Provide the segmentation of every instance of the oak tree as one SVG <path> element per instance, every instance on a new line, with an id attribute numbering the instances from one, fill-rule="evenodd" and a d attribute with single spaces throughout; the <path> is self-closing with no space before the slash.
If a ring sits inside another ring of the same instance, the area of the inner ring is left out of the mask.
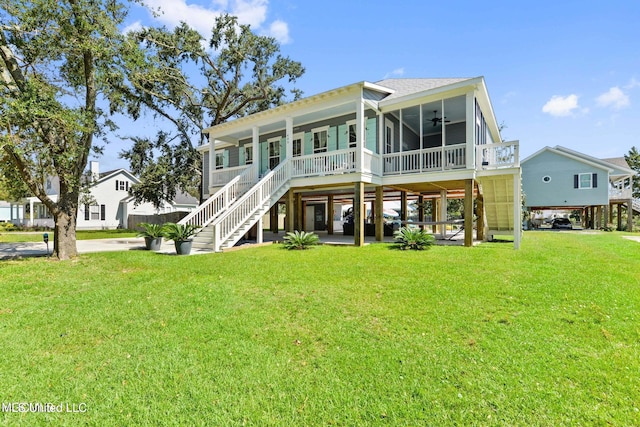
<path id="1" fill-rule="evenodd" d="M 131 169 L 142 181 L 131 189 L 137 201 L 149 201 L 157 205 L 163 200 L 172 200 L 178 189 L 197 194 L 201 177 L 200 156 L 194 148 L 202 141 L 202 129 L 236 118 L 277 106 L 300 97 L 301 92 L 291 86 L 305 71 L 300 63 L 280 54 L 280 46 L 274 38 L 255 34 L 248 25 L 240 25 L 236 17 L 224 14 L 215 19 L 207 44 L 202 35 L 184 23 L 171 30 L 164 28 L 146 28 L 128 35 L 146 48 L 140 51 L 144 57 L 129 58 L 127 79 L 123 81 L 122 101 L 134 117 L 139 117 L 144 110 L 151 111 L 155 118 L 164 119 L 173 125 L 171 129 L 163 128 L 153 137 L 135 137 L 130 149 L 120 154 L 129 161 Z"/>
<path id="2" fill-rule="evenodd" d="M 52 214 L 55 222 L 53 255 L 59 259 L 67 259 L 76 256 L 76 221 L 82 184 L 82 175 L 95 140 L 111 128 L 109 113 L 122 110 L 117 102 L 105 110 L 101 105 L 108 105 L 113 93 L 112 81 L 118 81 L 124 74 L 119 59 L 138 49 L 137 45 L 128 44 L 118 28 L 127 14 L 127 6 L 118 0 L 0 0 L 0 151 L 2 159 L 0 167 L 5 177 L 17 175 L 33 195 L 37 196 Z M 59 193 L 57 198 L 46 195 L 45 179 L 48 175 L 59 178 Z"/>

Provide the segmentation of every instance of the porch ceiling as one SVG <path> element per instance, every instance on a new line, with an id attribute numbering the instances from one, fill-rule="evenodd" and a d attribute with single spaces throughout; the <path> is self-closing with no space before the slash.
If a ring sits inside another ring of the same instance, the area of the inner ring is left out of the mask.
<path id="1" fill-rule="evenodd" d="M 301 126 L 312 123 L 319 122 L 328 119 L 354 113 L 355 110 L 354 101 L 342 104 L 333 105 L 323 109 L 295 112 L 289 111 L 287 115 L 279 118 L 273 118 L 268 122 L 254 124 L 259 127 L 259 131 L 261 135 L 280 131 L 284 132 L 286 128 L 286 117 L 289 116 L 293 118 L 293 133 L 298 132 Z M 231 130 L 231 131 L 223 136 L 219 136 L 215 139 L 223 140 L 228 139 L 237 141 L 252 138 L 252 131 L 253 123 L 248 123 L 247 126 Z"/>

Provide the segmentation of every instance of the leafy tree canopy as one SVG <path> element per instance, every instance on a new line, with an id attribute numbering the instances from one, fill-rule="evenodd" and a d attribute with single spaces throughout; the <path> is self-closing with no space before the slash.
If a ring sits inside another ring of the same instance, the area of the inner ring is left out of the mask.
<path id="1" fill-rule="evenodd" d="M 624 157 L 630 168 L 636 171 L 636 176 L 633 181 L 633 198 L 640 198 L 640 154 L 634 145 L 630 150 L 628 154 L 624 156 Z"/>
<path id="2" fill-rule="evenodd" d="M 152 111 L 155 118 L 162 118 L 173 124 L 172 130 L 163 129 L 153 138 L 134 137 L 131 149 L 122 152 L 121 156 L 129 161 L 132 172 L 140 177 L 141 183 L 133 187 L 132 192 L 138 201 L 150 201 L 157 205 L 163 200 L 172 200 L 179 188 L 194 195 L 199 194 L 200 178 L 200 155 L 195 151 L 194 143 L 200 143 L 203 128 L 283 104 L 290 97 L 297 100 L 302 93 L 294 88 L 288 91 L 286 86 L 295 82 L 305 71 L 301 64 L 281 55 L 276 39 L 254 34 L 248 25 L 239 25 L 236 16 L 222 15 L 215 20 L 207 45 L 199 33 L 184 23 L 172 30 L 164 28 L 148 28 L 128 34 L 129 40 L 145 46 L 139 57 L 130 57 L 124 66 L 128 71 L 126 79 L 120 81 L 122 96 L 119 101 L 137 119 L 145 109 Z"/>

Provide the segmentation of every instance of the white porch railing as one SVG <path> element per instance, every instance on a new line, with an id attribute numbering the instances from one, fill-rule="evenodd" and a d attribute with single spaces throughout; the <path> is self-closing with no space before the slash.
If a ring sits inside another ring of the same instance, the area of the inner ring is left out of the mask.
<path id="1" fill-rule="evenodd" d="M 341 150 L 295 157 L 291 158 L 291 177 L 303 177 L 325 175 L 329 175 L 356 171 L 355 154 L 355 149 Z"/>
<path id="2" fill-rule="evenodd" d="M 381 176 L 380 163 L 380 156 L 372 151 L 365 148 L 363 151 L 363 170 L 362 172 L 371 174 L 375 176 Z"/>
<path id="3" fill-rule="evenodd" d="M 457 144 L 448 146 L 414 150 L 398 153 L 391 153 L 383 155 L 384 175 L 394 174 L 415 173 L 453 169 L 460 169 L 466 167 L 466 144 Z"/>
<path id="4" fill-rule="evenodd" d="M 286 192 L 291 176 L 291 161 L 285 160 L 267 174 L 255 185 L 213 221 L 213 241 L 214 251 L 218 252 L 224 247 L 233 246 L 240 238 L 270 207 L 283 193 L 283 188 Z"/>
<path id="5" fill-rule="evenodd" d="M 246 169 L 250 169 L 252 165 L 242 165 L 242 166 L 220 169 L 212 170 L 210 173 L 210 180 L 209 185 L 212 187 L 224 186 L 237 176 L 241 175 Z"/>
<path id="6" fill-rule="evenodd" d="M 519 166 L 519 141 L 512 141 L 508 142 L 480 145 L 476 146 L 476 165 L 478 169 L 491 169 L 517 167 Z"/>
<path id="7" fill-rule="evenodd" d="M 632 197 L 632 189 L 621 189 L 613 187 L 609 187 L 609 199 L 631 199 Z"/>
<path id="8" fill-rule="evenodd" d="M 244 166 L 241 168 L 234 168 L 236 175 L 229 180 L 223 187 L 211 196 L 195 210 L 178 222 L 181 224 L 189 224 L 198 226 L 204 228 L 210 223 L 221 213 L 229 207 L 232 203 L 252 186 L 257 180 L 257 167 L 248 167 Z M 238 175 L 238 171 L 243 171 Z"/>

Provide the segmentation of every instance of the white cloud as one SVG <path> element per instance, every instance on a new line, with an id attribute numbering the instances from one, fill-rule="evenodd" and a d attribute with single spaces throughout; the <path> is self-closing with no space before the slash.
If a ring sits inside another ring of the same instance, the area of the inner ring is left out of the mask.
<path id="1" fill-rule="evenodd" d="M 285 44 L 289 43 L 291 40 L 289 34 L 288 24 L 283 21 L 277 20 L 270 24 L 268 35 L 269 35 L 279 41 L 280 43 Z"/>
<path id="2" fill-rule="evenodd" d="M 543 106 L 542 111 L 553 116 L 559 117 L 572 115 L 574 111 L 579 108 L 578 101 L 578 95 L 572 94 L 565 97 L 555 95 Z"/>
<path id="3" fill-rule="evenodd" d="M 125 27 L 122 32 L 124 33 L 122 34 L 126 34 L 130 32 L 137 31 L 141 30 L 143 27 L 142 23 L 139 21 L 137 21 Z"/>
<path id="4" fill-rule="evenodd" d="M 177 26 L 180 22 L 185 22 L 202 34 L 205 38 L 209 38 L 215 18 L 226 12 L 237 17 L 240 24 L 250 25 L 253 31 L 265 33 L 273 37 L 281 43 L 286 43 L 290 42 L 288 26 L 285 22 L 277 20 L 270 24 L 267 29 L 263 28 L 267 18 L 268 0 L 213 0 L 208 8 L 194 3 L 188 3 L 188 0 L 146 0 L 147 5 L 154 10 L 159 8 L 161 12 L 156 19 L 170 28 Z"/>
<path id="5" fill-rule="evenodd" d="M 625 86 L 623 87 L 626 89 L 631 89 L 635 88 L 640 87 L 640 81 L 634 78 L 631 78 L 630 82 Z"/>
<path id="6" fill-rule="evenodd" d="M 611 88 L 606 92 L 602 94 L 596 98 L 597 104 L 602 107 L 611 107 L 617 110 L 621 109 L 630 105 L 630 101 L 628 96 L 617 86 Z"/>
<path id="7" fill-rule="evenodd" d="M 402 68 L 397 68 L 390 72 L 386 74 L 385 75 L 383 78 L 384 79 L 395 77 L 400 77 L 404 75 L 404 68 L 400 67 Z"/>

